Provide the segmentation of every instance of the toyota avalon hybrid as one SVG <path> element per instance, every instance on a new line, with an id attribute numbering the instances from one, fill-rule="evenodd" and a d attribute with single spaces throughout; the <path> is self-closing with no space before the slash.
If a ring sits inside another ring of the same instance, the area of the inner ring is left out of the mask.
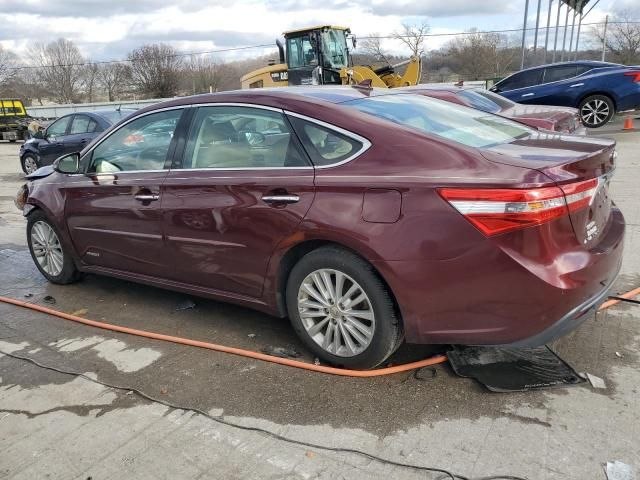
<path id="1" fill-rule="evenodd" d="M 69 154 L 32 174 L 16 200 L 27 218 L 27 241 L 36 266 L 50 282 L 65 284 L 78 280 L 82 273 L 101 274 L 244 305 L 278 316 L 288 316 L 300 339 L 321 359 L 335 365 L 366 369 L 381 364 L 402 342 L 439 344 L 540 345 L 577 327 L 605 297 L 620 268 L 625 223 L 607 188 L 615 167 L 615 145 L 612 140 L 544 133 L 495 115 L 419 95 L 356 87 L 294 87 L 286 89 L 230 92 L 182 98 L 145 108 L 112 127 L 78 154 Z"/>

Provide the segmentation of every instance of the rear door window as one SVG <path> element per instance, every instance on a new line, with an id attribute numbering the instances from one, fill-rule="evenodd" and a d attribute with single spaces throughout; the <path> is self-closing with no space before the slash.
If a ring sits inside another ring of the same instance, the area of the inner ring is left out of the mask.
<path id="1" fill-rule="evenodd" d="M 259 108 L 234 106 L 206 106 L 198 109 L 191 127 L 182 167 L 186 169 L 256 169 L 306 167 L 310 165 L 282 113 Z"/>
<path id="2" fill-rule="evenodd" d="M 69 134 L 71 135 L 78 134 L 87 133 L 91 133 L 95 131 L 97 127 L 97 122 L 89 117 L 85 115 L 75 115 L 73 120 Z"/>
<path id="3" fill-rule="evenodd" d="M 576 76 L 576 68 L 575 64 L 570 66 L 562 66 L 550 67 L 545 69 L 544 78 L 544 83 L 554 82 L 568 79 Z"/>

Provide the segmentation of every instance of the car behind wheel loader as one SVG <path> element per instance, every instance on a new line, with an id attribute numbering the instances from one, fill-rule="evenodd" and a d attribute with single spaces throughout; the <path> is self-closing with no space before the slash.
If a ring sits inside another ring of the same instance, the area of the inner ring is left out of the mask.
<path id="1" fill-rule="evenodd" d="M 261 68 L 248 73 L 241 78 L 241 88 L 276 87 L 294 85 L 323 85 L 332 84 L 355 85 L 364 82 L 373 87 L 390 88 L 415 85 L 419 83 L 422 71 L 421 58 L 414 57 L 394 65 L 388 65 L 377 68 L 365 65 L 354 65 L 350 53 L 347 40 L 351 40 L 354 49 L 356 44 L 355 37 L 351 36 L 349 28 L 337 26 L 317 26 L 284 33 L 286 46 L 276 39 L 279 51 L 280 63 Z M 396 69 L 407 66 L 401 76 Z"/>

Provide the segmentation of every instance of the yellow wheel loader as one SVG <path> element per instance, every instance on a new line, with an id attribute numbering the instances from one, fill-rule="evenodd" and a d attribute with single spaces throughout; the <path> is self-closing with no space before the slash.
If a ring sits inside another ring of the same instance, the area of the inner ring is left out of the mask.
<path id="1" fill-rule="evenodd" d="M 350 28 L 325 25 L 291 31 L 284 33 L 286 49 L 279 40 L 275 40 L 279 51 L 280 62 L 251 72 L 241 77 L 242 88 L 276 87 L 294 85 L 315 85 L 338 84 L 351 85 L 364 83 L 373 87 L 389 88 L 415 85 L 419 83 L 421 76 L 421 58 L 414 57 L 394 65 L 387 65 L 379 68 L 363 65 L 353 65 L 348 42 L 355 48 L 357 39 L 351 35 Z M 405 72 L 401 75 L 395 70 L 406 65 Z"/>

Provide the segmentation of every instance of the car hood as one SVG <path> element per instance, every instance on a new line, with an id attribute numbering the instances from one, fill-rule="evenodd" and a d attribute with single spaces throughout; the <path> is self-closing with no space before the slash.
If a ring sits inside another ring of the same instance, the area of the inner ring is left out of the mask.
<path id="1" fill-rule="evenodd" d="M 55 172 L 55 171 L 53 167 L 53 166 L 49 165 L 41 167 L 34 172 L 26 176 L 25 178 L 29 180 L 33 180 L 47 177 L 51 175 L 51 174 Z"/>

